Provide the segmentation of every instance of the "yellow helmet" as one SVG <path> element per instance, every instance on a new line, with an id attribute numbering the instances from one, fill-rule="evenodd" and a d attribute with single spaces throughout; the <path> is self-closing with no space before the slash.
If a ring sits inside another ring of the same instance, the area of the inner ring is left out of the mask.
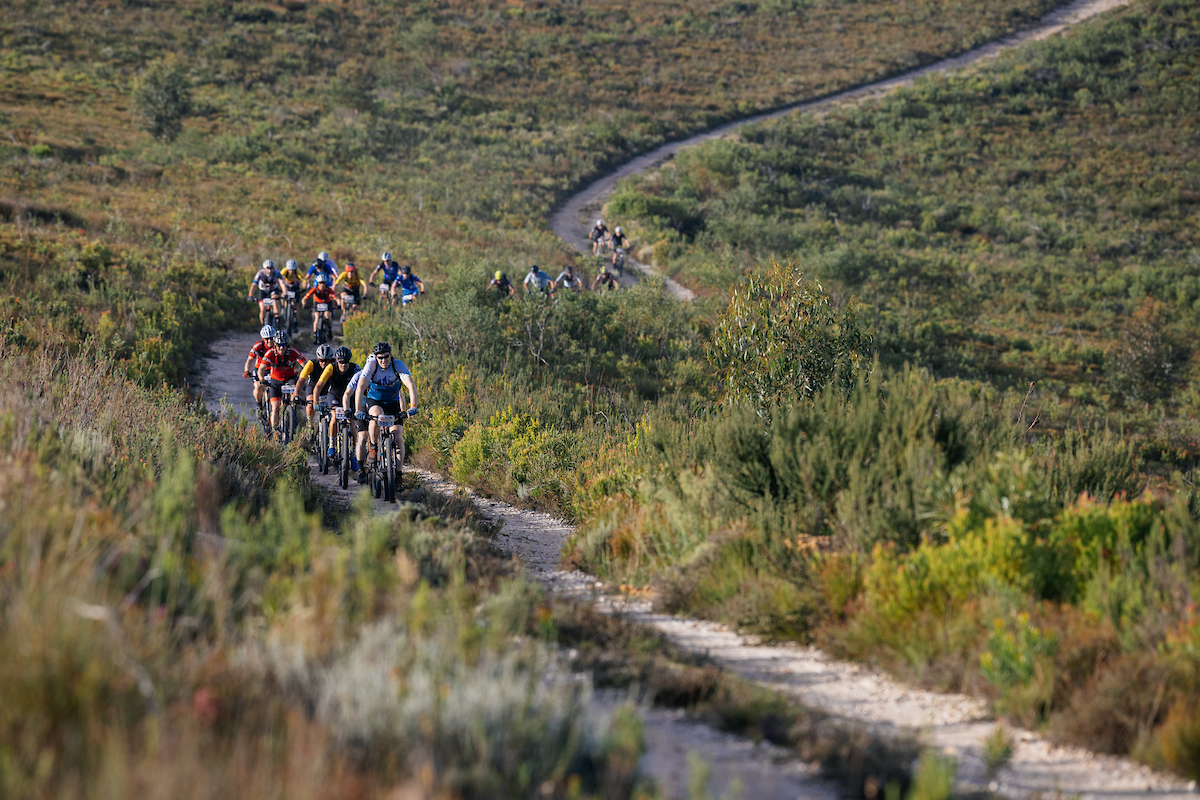
<path id="1" fill-rule="evenodd" d="M 502 277 L 502 271 L 497 270 L 494 275 L 495 280 L 500 280 Z"/>

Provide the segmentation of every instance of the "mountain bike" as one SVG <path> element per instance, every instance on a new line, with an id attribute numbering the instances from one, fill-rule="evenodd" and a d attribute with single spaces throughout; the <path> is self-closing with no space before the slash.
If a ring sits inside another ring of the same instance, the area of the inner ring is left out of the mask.
<path id="1" fill-rule="evenodd" d="M 272 433 L 272 428 L 270 418 L 269 400 L 266 390 L 263 391 L 262 398 L 257 405 L 257 415 L 258 421 L 265 435 L 270 437 Z M 252 374 L 251 377 L 255 383 L 265 383 L 256 375 Z"/>
<path id="2" fill-rule="evenodd" d="M 397 417 L 392 415 L 369 415 L 377 424 L 378 439 L 376 444 L 377 455 L 371 466 L 369 477 L 369 483 L 375 498 L 381 498 L 388 502 L 395 502 L 397 483 L 402 477 L 402 468 L 397 459 L 395 436 L 392 427 L 397 424 Z"/>
<path id="3" fill-rule="evenodd" d="M 314 345 L 319 345 L 333 340 L 333 329 L 331 317 L 326 315 L 329 310 L 329 303 L 317 302 L 315 306 L 314 314 L 318 315 L 320 319 L 318 326 L 314 334 Z"/>
<path id="4" fill-rule="evenodd" d="M 615 267 L 619 277 L 623 277 L 623 273 L 626 257 L 624 248 L 617 248 L 613 256 L 612 261 L 613 266 Z"/>
<path id="5" fill-rule="evenodd" d="M 351 462 L 355 441 L 353 419 L 353 414 L 340 406 L 334 410 L 335 426 L 335 445 L 338 451 L 336 459 L 339 469 L 339 486 L 343 489 L 348 489 L 350 481 Z"/>
<path id="6" fill-rule="evenodd" d="M 348 318 L 358 309 L 358 301 L 355 295 L 350 292 L 346 292 L 341 295 L 343 306 L 343 310 L 342 319 L 343 325 Z"/>
<path id="7" fill-rule="evenodd" d="M 281 423 L 280 429 L 282 445 L 286 446 L 294 440 L 298 426 L 296 402 L 293 402 L 296 389 L 295 385 L 285 384 L 279 388 L 282 394 Z"/>
<path id="8" fill-rule="evenodd" d="M 332 440 L 331 421 L 331 407 L 323 398 L 317 403 L 318 427 L 316 442 L 316 451 L 318 466 L 321 474 L 327 474 L 329 469 L 331 460 L 327 453 Z"/>
<path id="9" fill-rule="evenodd" d="M 292 288 L 284 289 L 281 295 L 279 317 L 284 324 L 287 331 L 292 334 L 298 331 L 298 315 L 295 303 L 296 293 Z"/>
<path id="10" fill-rule="evenodd" d="M 260 302 L 265 308 L 264 325 L 275 327 L 277 325 L 278 317 L 276 306 L 276 301 L 275 297 L 263 298 Z"/>

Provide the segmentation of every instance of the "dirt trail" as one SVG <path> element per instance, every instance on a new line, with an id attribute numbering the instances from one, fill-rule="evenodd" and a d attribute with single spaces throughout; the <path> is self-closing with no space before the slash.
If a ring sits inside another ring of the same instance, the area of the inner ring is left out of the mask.
<path id="1" fill-rule="evenodd" d="M 690 137 L 663 145 L 627 162 L 612 172 L 596 180 L 566 200 L 551 217 L 550 227 L 563 241 L 584 253 L 592 251 L 587 235 L 603 204 L 619 180 L 655 167 L 673 156 L 682 148 L 735 133 L 743 126 L 777 118 L 795 112 L 821 112 L 841 103 L 856 102 L 885 94 L 901 87 L 912 85 L 915 80 L 923 76 L 951 71 L 992 59 L 1003 52 L 1030 41 L 1045 39 L 1091 17 L 1127 5 L 1131 0 L 1077 0 L 1045 16 L 1033 27 L 963 53 L 896 76 L 845 90 L 828 96 L 800 102 L 732 122 Z M 663 277 L 669 294 L 682 301 L 691 301 L 694 296 L 693 292 L 657 270 L 630 257 L 626 264 L 645 275 Z"/>

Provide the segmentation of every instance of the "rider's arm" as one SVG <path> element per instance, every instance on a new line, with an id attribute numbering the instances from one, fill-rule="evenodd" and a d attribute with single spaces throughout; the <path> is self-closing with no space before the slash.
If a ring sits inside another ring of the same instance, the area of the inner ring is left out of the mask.
<path id="1" fill-rule="evenodd" d="M 416 279 L 416 283 L 417 283 L 420 289 L 420 292 L 423 293 L 426 291 L 424 283 L 420 279 Z"/>
<path id="2" fill-rule="evenodd" d="M 297 384 L 300 385 L 313 373 L 316 362 L 314 361 L 307 361 L 305 364 L 298 377 Z"/>
<path id="3" fill-rule="evenodd" d="M 399 380 L 408 392 L 410 399 L 409 408 L 417 408 L 418 402 L 415 380 L 410 373 L 402 373 Z"/>

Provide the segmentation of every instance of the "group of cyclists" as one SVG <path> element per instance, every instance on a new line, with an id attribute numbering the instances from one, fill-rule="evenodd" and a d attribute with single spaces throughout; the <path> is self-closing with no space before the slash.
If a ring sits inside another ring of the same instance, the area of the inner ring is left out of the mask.
<path id="1" fill-rule="evenodd" d="M 352 260 L 341 268 L 322 250 L 304 274 L 293 258 L 279 271 L 272 260 L 265 260 L 251 282 L 247 297 L 259 306 L 260 338 L 249 351 L 242 377 L 254 379 L 254 402 L 267 409 L 263 422 L 275 436 L 283 438 L 281 419 L 285 403 L 303 404 L 310 425 L 323 415 L 353 420 L 355 439 L 353 453 L 343 454 L 360 483 L 365 483 L 378 455 L 379 433 L 377 419 L 382 418 L 394 435 L 399 463 L 404 463 L 403 421 L 418 412 L 417 386 L 408 367 L 393 354 L 389 342 L 377 343 L 361 367 L 353 362 L 350 347 L 332 345 L 316 335 L 327 321 L 332 332 L 332 313 L 339 309 L 343 320 L 362 303 L 367 286 L 374 288 L 379 275 L 378 296 L 382 299 L 407 305 L 425 292 L 425 286 L 408 265 L 400 266 L 388 251 L 381 254 L 379 263 L 364 280 Z M 602 256 L 604 248 L 612 249 L 612 258 L 602 262 L 590 289 L 617 289 L 628 240 L 619 226 L 611 234 L 600 219 L 591 233 L 594 255 Z M 283 297 L 305 309 L 312 303 L 315 358 L 310 361 L 292 345 L 292 332 L 276 321 L 277 304 Z M 561 290 L 582 291 L 586 283 L 573 266 L 566 266 L 555 279 L 534 264 L 522 284 L 527 293 L 543 292 L 549 302 Z M 514 296 L 517 287 L 499 270 L 488 287 L 505 299 Z M 329 440 L 325 458 L 335 457 L 333 442 Z"/>
<path id="2" fill-rule="evenodd" d="M 259 323 L 265 325 L 276 317 L 277 304 L 282 299 L 299 300 L 301 308 L 306 308 L 311 300 L 314 306 L 313 329 L 315 335 L 326 320 L 331 328 L 334 309 L 340 310 L 343 320 L 362 304 L 366 286 L 375 287 L 376 276 L 381 275 L 378 291 L 381 299 L 408 305 L 425 291 L 424 283 L 412 273 L 411 265 L 400 266 L 393 258 L 391 252 L 382 252 L 380 261 L 364 282 L 355 263 L 349 260 L 340 271 L 327 252 L 321 251 L 304 275 L 295 259 L 287 260 L 282 270 L 277 269 L 274 260 L 266 259 L 250 283 L 248 298 L 259 305 Z"/>
<path id="3" fill-rule="evenodd" d="M 261 405 L 265 399 L 269 406 L 270 427 L 278 435 L 282 433 L 280 423 L 285 394 L 304 404 L 309 423 L 314 423 L 318 414 L 334 415 L 338 408 L 353 416 L 356 434 L 354 452 L 344 455 L 350 459 L 349 470 L 358 473 L 358 483 L 366 483 L 368 471 L 377 457 L 378 418 L 394 418 L 390 429 L 395 435 L 398 463 L 403 464 L 404 452 L 402 426 L 405 419 L 416 415 L 418 408 L 417 387 L 409 368 L 393 354 L 390 343 L 377 343 L 361 367 L 353 362 L 351 348 L 323 343 L 316 348 L 315 359 L 311 361 L 291 345 L 289 332 L 264 325 L 260 331 L 260 339 L 251 349 L 244 367 L 243 378 L 255 378 L 254 399 Z M 331 459 L 336 455 L 331 442 L 324 456 Z"/>
<path id="4" fill-rule="evenodd" d="M 590 286 L 591 291 L 619 289 L 619 279 L 623 274 L 626 250 L 630 242 L 619 225 L 612 233 L 599 218 L 588 236 L 593 244 L 593 256 L 604 258 L 606 249 L 611 251 L 611 256 L 600 263 L 600 269 Z M 585 279 L 576 271 L 575 266 L 567 265 L 554 279 L 536 264 L 532 264 L 523 282 L 525 293 L 540 292 L 545 295 L 548 301 L 556 297 L 559 290 L 582 291 L 587 284 Z M 487 288 L 503 298 L 515 296 L 516 286 L 503 271 L 497 270 Z"/>

